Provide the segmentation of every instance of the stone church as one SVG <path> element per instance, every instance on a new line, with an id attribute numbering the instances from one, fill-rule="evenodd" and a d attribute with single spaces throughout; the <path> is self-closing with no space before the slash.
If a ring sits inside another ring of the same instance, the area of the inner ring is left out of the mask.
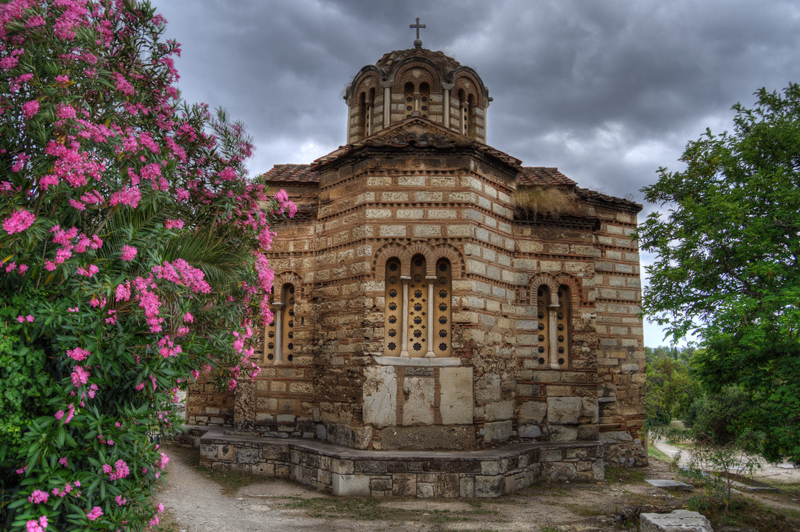
<path id="1" fill-rule="evenodd" d="M 633 465 L 647 462 L 643 431 L 645 381 L 643 331 L 639 306 L 641 283 L 637 245 L 631 238 L 642 205 L 582 188 L 554 167 L 532 167 L 488 144 L 489 91 L 477 72 L 440 52 L 426 50 L 418 38 L 413 49 L 390 52 L 357 73 L 346 90 L 347 144 L 309 164 L 279 164 L 263 176 L 273 192 L 284 188 L 300 209 L 295 217 L 278 223 L 269 258 L 276 273 L 273 297 L 274 322 L 264 330 L 260 376 L 230 393 L 216 392 L 211 385 L 195 385 L 189 392 L 187 423 L 227 426 L 228 441 L 269 438 L 361 451 L 364 457 L 403 456 L 403 451 L 447 451 L 461 457 L 464 451 L 558 449 L 551 478 L 602 478 L 602 461 Z M 214 440 L 202 440 L 205 461 L 279 476 L 280 462 L 270 465 L 264 451 L 250 462 L 224 450 L 219 429 Z M 359 472 L 335 473 L 332 484 L 320 480 L 320 460 L 299 458 L 287 455 L 286 476 L 309 476 L 307 484 L 338 493 L 351 493 L 341 479 Z M 546 463 L 545 450 L 512 463 L 525 477 L 517 487 L 549 471 L 530 472 L 534 462 Z M 369 494 L 398 494 L 397 489 L 372 477 Z M 447 480 L 436 480 L 430 492 L 447 496 Z M 464 471 L 458 489 L 464 497 Z"/>

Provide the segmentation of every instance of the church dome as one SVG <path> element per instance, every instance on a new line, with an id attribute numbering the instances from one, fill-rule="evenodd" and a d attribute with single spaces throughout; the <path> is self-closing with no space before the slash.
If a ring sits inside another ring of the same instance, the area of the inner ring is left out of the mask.
<path id="1" fill-rule="evenodd" d="M 477 141 L 486 143 L 486 112 L 491 100 L 488 90 L 475 70 L 460 63 L 442 52 L 422 48 L 421 41 L 416 39 L 415 48 L 395 51 L 385 54 L 373 65 L 367 65 L 358 72 L 347 88 L 345 99 L 349 109 L 348 118 L 347 143 L 352 144 L 406 119 L 420 117 Z"/>

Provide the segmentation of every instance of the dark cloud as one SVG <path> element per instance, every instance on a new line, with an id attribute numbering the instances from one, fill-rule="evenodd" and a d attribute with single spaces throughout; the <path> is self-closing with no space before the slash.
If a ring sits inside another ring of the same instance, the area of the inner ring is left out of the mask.
<path id="1" fill-rule="evenodd" d="M 413 47 L 414 31 L 407 27 L 417 16 L 428 27 L 421 32 L 425 48 L 443 51 L 477 70 L 494 98 L 488 113 L 488 143 L 532 165 L 555 166 L 582 185 L 621 197 L 632 195 L 641 201 L 640 187 L 655 181 L 658 166 L 680 167 L 676 161 L 688 140 L 697 138 L 707 126 L 719 131 L 730 127 L 734 102 L 751 103 L 757 88 L 781 89 L 798 78 L 800 4 L 790 0 L 673 0 L 536 1 L 520 0 L 408 0 L 293 0 L 289 1 L 155 0 L 156 9 L 168 19 L 167 36 L 183 43 L 183 57 L 176 64 L 182 76 L 180 87 L 186 99 L 227 108 L 233 118 L 244 121 L 255 138 L 257 151 L 249 166 L 255 174 L 285 162 L 307 163 L 345 143 L 346 110 L 342 97 L 345 86 L 364 65 L 375 63 L 385 52 Z"/>

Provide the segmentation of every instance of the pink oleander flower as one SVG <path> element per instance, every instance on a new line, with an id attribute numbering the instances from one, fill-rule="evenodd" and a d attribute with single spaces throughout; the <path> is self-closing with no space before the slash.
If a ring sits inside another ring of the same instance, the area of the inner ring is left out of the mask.
<path id="1" fill-rule="evenodd" d="M 39 107 L 39 100 L 31 100 L 22 105 L 22 110 L 23 114 L 27 120 L 31 118 L 38 113 Z"/>
<path id="2" fill-rule="evenodd" d="M 29 266 L 24 264 L 20 264 L 18 268 L 18 273 L 21 274 L 25 273 L 29 268 Z"/>
<path id="3" fill-rule="evenodd" d="M 67 350 L 67 356 L 79 362 L 90 356 L 90 352 L 80 347 L 77 347 L 71 350 Z"/>
<path id="4" fill-rule="evenodd" d="M 31 315 L 29 315 L 25 318 L 28 323 L 33 322 L 35 320 L 33 316 Z"/>
<path id="5" fill-rule="evenodd" d="M 185 226 L 183 220 L 177 219 L 168 219 L 165 223 L 165 227 L 168 229 L 181 229 Z"/>
<path id="6" fill-rule="evenodd" d="M 130 299 L 131 295 L 130 283 L 121 284 L 116 287 L 115 293 L 116 297 L 116 301 L 126 301 Z"/>
<path id="7" fill-rule="evenodd" d="M 35 215 L 23 209 L 17 211 L 3 221 L 3 228 L 9 235 L 12 234 L 24 231 L 35 221 Z"/>
<path id="8" fill-rule="evenodd" d="M 90 376 L 89 372 L 79 365 L 76 365 L 73 370 L 71 377 L 73 383 L 77 388 L 87 383 Z"/>
<path id="9" fill-rule="evenodd" d="M 161 459 L 157 462 L 156 466 L 157 465 L 163 470 L 167 465 L 170 459 L 169 458 L 165 453 L 160 453 Z"/>
<path id="10" fill-rule="evenodd" d="M 98 506 L 94 506 L 88 513 L 87 511 L 87 518 L 91 521 L 98 519 L 101 515 L 102 517 L 103 513 L 102 509 Z"/>
<path id="11" fill-rule="evenodd" d="M 124 261 L 132 261 L 136 256 L 138 251 L 137 248 L 129 245 L 124 245 L 122 249 L 121 258 Z"/>
<path id="12" fill-rule="evenodd" d="M 71 119 L 76 117 L 76 113 L 74 108 L 67 104 L 58 104 L 56 114 L 57 118 L 64 119 Z"/>
<path id="13" fill-rule="evenodd" d="M 122 497 L 121 495 L 117 495 L 114 500 L 118 505 L 119 506 L 123 506 L 127 503 L 127 499 Z"/>
<path id="14" fill-rule="evenodd" d="M 84 276 L 89 277 L 93 276 L 99 272 L 99 269 L 96 265 L 92 264 L 86 269 L 80 267 L 77 269 L 77 273 Z"/>
<path id="15" fill-rule="evenodd" d="M 193 317 L 191 313 L 187 312 L 184 316 L 183 318 L 185 322 L 193 323 Z"/>
<path id="16" fill-rule="evenodd" d="M 165 508 L 163 504 L 159 502 L 157 505 L 157 509 L 158 513 L 163 513 L 165 510 Z"/>
<path id="17" fill-rule="evenodd" d="M 159 524 L 159 519 L 157 515 L 154 515 L 153 518 L 148 521 L 148 525 L 151 527 L 154 527 Z"/>
<path id="18" fill-rule="evenodd" d="M 58 460 L 58 463 L 64 467 L 68 467 L 68 459 L 67 457 L 63 457 Z"/>
<path id="19" fill-rule="evenodd" d="M 41 490 L 37 489 L 32 492 L 32 493 L 28 498 L 29 502 L 35 504 L 44 503 L 48 502 L 49 494 Z"/>
<path id="20" fill-rule="evenodd" d="M 17 317 L 17 321 L 20 323 L 24 323 L 25 321 L 25 317 L 21 315 Z"/>
<path id="21" fill-rule="evenodd" d="M 22 468 L 18 469 L 15 471 L 17 475 L 21 475 L 25 473 L 27 470 L 28 466 L 27 465 Z"/>
<path id="22" fill-rule="evenodd" d="M 26 526 L 26 532 L 44 532 L 48 525 L 48 521 L 46 516 L 41 516 L 38 521 L 36 520 L 31 520 L 27 521 Z"/>

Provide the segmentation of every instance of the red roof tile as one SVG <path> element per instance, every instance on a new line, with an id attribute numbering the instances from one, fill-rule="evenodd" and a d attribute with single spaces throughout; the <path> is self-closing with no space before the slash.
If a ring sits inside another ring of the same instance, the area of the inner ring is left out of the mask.
<path id="1" fill-rule="evenodd" d="M 558 186 L 562 186 L 567 185 L 571 186 L 576 185 L 576 183 L 553 167 L 552 168 L 544 167 L 521 167 L 517 182 L 521 185 L 533 186 L 531 185 Z"/>
<path id="2" fill-rule="evenodd" d="M 268 182 L 301 182 L 314 183 L 319 182 L 319 172 L 311 171 L 311 165 L 307 164 L 283 164 L 281 165 L 275 165 L 273 168 L 263 175 L 264 180 Z"/>

